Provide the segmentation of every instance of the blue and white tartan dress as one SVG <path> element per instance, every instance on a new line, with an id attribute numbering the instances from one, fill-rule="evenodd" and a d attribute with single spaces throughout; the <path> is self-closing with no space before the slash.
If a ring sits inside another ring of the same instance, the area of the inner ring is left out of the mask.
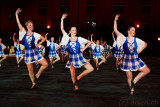
<path id="1" fill-rule="evenodd" d="M 58 55 L 55 48 L 55 44 L 50 44 L 49 47 L 50 51 L 49 52 L 49 57 L 51 58 L 52 57 L 53 58 L 57 56 Z"/>
<path id="2" fill-rule="evenodd" d="M 108 48 L 106 44 L 104 47 L 103 45 L 104 48 L 103 55 L 108 55 L 109 51 L 110 50 L 106 48 Z"/>
<path id="3" fill-rule="evenodd" d="M 43 50 L 42 48 L 41 50 L 41 46 L 40 44 L 37 48 L 37 50 L 42 56 Z"/>
<path id="4" fill-rule="evenodd" d="M 90 45 L 89 49 L 89 53 L 92 53 L 92 49 Z"/>
<path id="5" fill-rule="evenodd" d="M 3 53 L 1 43 L 0 46 L 0 57 L 3 55 L 5 54 Z"/>
<path id="6" fill-rule="evenodd" d="M 72 65 L 76 68 L 79 68 L 84 65 L 87 64 L 87 63 L 84 57 L 83 56 L 82 52 L 80 50 L 80 43 L 78 41 L 78 36 L 76 42 L 71 42 L 69 38 L 68 44 L 69 52 L 69 60 L 66 65 L 67 68 L 70 68 L 72 64 L 74 64 Z"/>
<path id="7" fill-rule="evenodd" d="M 61 54 L 66 54 L 65 45 L 61 45 Z"/>
<path id="8" fill-rule="evenodd" d="M 100 44 L 98 48 L 97 45 L 94 50 L 94 53 L 93 57 L 94 59 L 98 59 L 103 57 L 101 53 Z"/>
<path id="9" fill-rule="evenodd" d="M 32 36 L 27 36 L 27 33 L 26 33 L 23 38 L 23 42 L 25 47 L 25 59 L 24 57 L 25 63 L 33 63 L 41 60 L 42 59 L 43 59 L 42 55 L 38 54 L 40 53 L 38 52 L 36 47 L 35 46 L 35 42 L 34 44 L 35 38 L 34 39 L 34 34 L 33 32 Z"/>
<path id="10" fill-rule="evenodd" d="M 146 66 L 144 62 L 139 58 L 138 59 L 137 49 L 137 45 L 136 38 L 135 38 L 133 43 L 131 45 L 128 41 L 126 37 L 126 40 L 124 44 L 123 45 L 124 53 L 121 63 L 120 67 L 122 71 L 137 71 L 139 67 L 139 69 L 141 69 L 145 67 Z"/>
<path id="11" fill-rule="evenodd" d="M 103 52 L 102 50 L 102 55 L 105 55 L 105 48 L 107 47 L 103 46 L 104 48 Z"/>
<path id="12" fill-rule="evenodd" d="M 116 44 L 114 56 L 116 58 L 121 58 L 123 55 L 123 51 L 121 49 L 121 45 L 118 49 L 118 46 Z"/>
<path id="13" fill-rule="evenodd" d="M 16 43 L 16 57 L 18 58 L 22 56 L 23 56 L 20 46 L 20 43 L 18 46 Z"/>

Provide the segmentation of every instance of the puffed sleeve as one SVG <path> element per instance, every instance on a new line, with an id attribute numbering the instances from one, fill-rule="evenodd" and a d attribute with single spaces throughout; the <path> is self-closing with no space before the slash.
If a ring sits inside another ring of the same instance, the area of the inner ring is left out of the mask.
<path id="1" fill-rule="evenodd" d="M 138 38 L 136 38 L 137 45 L 138 47 L 137 48 L 137 52 L 141 51 L 145 44 L 146 43 L 142 40 Z"/>
<path id="2" fill-rule="evenodd" d="M 22 41 L 23 38 L 26 33 L 26 31 L 23 27 L 22 31 L 19 31 L 19 41 Z"/>
<path id="3" fill-rule="evenodd" d="M 100 45 L 100 50 L 104 49 L 104 47 Z"/>
<path id="4" fill-rule="evenodd" d="M 123 45 L 126 40 L 126 38 L 121 32 L 117 37 L 117 42 L 118 48 Z"/>
<path id="5" fill-rule="evenodd" d="M 6 46 L 5 45 L 1 43 L 2 49 L 2 50 L 6 48 Z"/>
<path id="6" fill-rule="evenodd" d="M 115 41 L 114 40 L 113 47 L 116 47 L 117 42 Z"/>
<path id="7" fill-rule="evenodd" d="M 62 36 L 61 43 L 59 44 L 63 45 L 67 45 L 68 41 L 69 41 L 69 37 L 67 33 L 64 33 L 63 38 Z"/>
<path id="8" fill-rule="evenodd" d="M 35 42 L 36 45 L 41 36 L 39 33 L 34 32 Z"/>
<path id="9" fill-rule="evenodd" d="M 16 41 L 14 44 L 14 47 L 16 47 Z"/>
<path id="10" fill-rule="evenodd" d="M 55 43 L 55 49 L 59 47 L 59 45 Z"/>
<path id="11" fill-rule="evenodd" d="M 20 44 L 21 51 L 22 50 L 24 49 L 24 45 Z"/>
<path id="12" fill-rule="evenodd" d="M 46 40 L 47 44 L 48 47 L 51 43 L 49 40 Z"/>
<path id="13" fill-rule="evenodd" d="M 96 46 L 96 44 L 95 43 L 91 44 L 92 51 L 93 50 L 94 50 Z"/>
<path id="14" fill-rule="evenodd" d="M 78 42 L 79 40 L 80 45 L 84 45 L 88 43 L 87 42 L 88 40 L 84 38 L 80 37 L 78 37 Z"/>

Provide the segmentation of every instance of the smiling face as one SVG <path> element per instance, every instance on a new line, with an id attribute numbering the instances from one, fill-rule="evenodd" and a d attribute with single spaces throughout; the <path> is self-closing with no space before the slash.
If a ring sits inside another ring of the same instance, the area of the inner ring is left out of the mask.
<path id="1" fill-rule="evenodd" d="M 130 27 L 128 31 L 128 35 L 131 35 L 132 37 L 135 36 L 135 28 L 134 27 Z"/>
<path id="2" fill-rule="evenodd" d="M 51 37 L 51 42 L 54 42 L 54 37 Z"/>
<path id="3" fill-rule="evenodd" d="M 77 34 L 77 28 L 75 27 L 71 27 L 70 31 L 69 32 L 71 35 L 76 36 Z"/>
<path id="4" fill-rule="evenodd" d="M 32 31 L 34 28 L 33 23 L 29 22 L 31 23 L 28 23 L 27 28 L 28 30 Z"/>
<path id="5" fill-rule="evenodd" d="M 30 19 L 29 21 L 28 21 L 25 23 L 27 30 L 32 31 L 33 31 L 34 28 L 33 23 Z"/>

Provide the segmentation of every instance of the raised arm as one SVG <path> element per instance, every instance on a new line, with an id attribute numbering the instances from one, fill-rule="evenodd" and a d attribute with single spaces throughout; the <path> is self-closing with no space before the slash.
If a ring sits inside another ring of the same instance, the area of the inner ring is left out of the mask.
<path id="1" fill-rule="evenodd" d="M 112 33 L 113 41 L 115 41 L 114 32 L 114 30 Z"/>
<path id="2" fill-rule="evenodd" d="M 14 33 L 13 37 L 13 41 L 15 44 L 15 37 L 16 33 Z"/>
<path id="3" fill-rule="evenodd" d="M 63 34 L 67 32 L 64 30 L 64 19 L 69 15 L 67 14 L 63 14 L 61 19 L 61 23 L 60 28 L 63 35 L 65 35 Z"/>
<path id="4" fill-rule="evenodd" d="M 49 33 L 46 33 L 45 38 L 47 42 L 47 37 Z"/>
<path id="5" fill-rule="evenodd" d="M 117 29 L 117 21 L 120 16 L 118 13 L 115 17 L 114 22 L 114 32 L 115 32 L 118 37 L 120 33 Z"/>
<path id="6" fill-rule="evenodd" d="M 59 44 L 61 41 L 61 37 L 59 37 Z"/>
<path id="7" fill-rule="evenodd" d="M 91 42 L 93 42 L 93 37 L 92 39 L 93 35 L 92 33 L 91 36 Z"/>
<path id="8" fill-rule="evenodd" d="M 20 31 L 24 30 L 23 29 L 23 27 L 20 22 L 18 15 L 22 10 L 19 8 L 18 8 L 15 13 L 16 16 L 16 20 Z"/>

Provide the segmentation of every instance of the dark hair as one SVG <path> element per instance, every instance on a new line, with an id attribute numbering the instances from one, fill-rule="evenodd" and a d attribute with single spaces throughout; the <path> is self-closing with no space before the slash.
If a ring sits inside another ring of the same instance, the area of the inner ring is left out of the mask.
<path id="1" fill-rule="evenodd" d="M 136 28 L 132 25 L 128 27 L 127 30 L 128 31 L 133 27 L 134 28 Z"/>
<path id="2" fill-rule="evenodd" d="M 70 27 L 68 29 L 69 32 L 73 27 L 77 28 L 74 26 Z"/>

